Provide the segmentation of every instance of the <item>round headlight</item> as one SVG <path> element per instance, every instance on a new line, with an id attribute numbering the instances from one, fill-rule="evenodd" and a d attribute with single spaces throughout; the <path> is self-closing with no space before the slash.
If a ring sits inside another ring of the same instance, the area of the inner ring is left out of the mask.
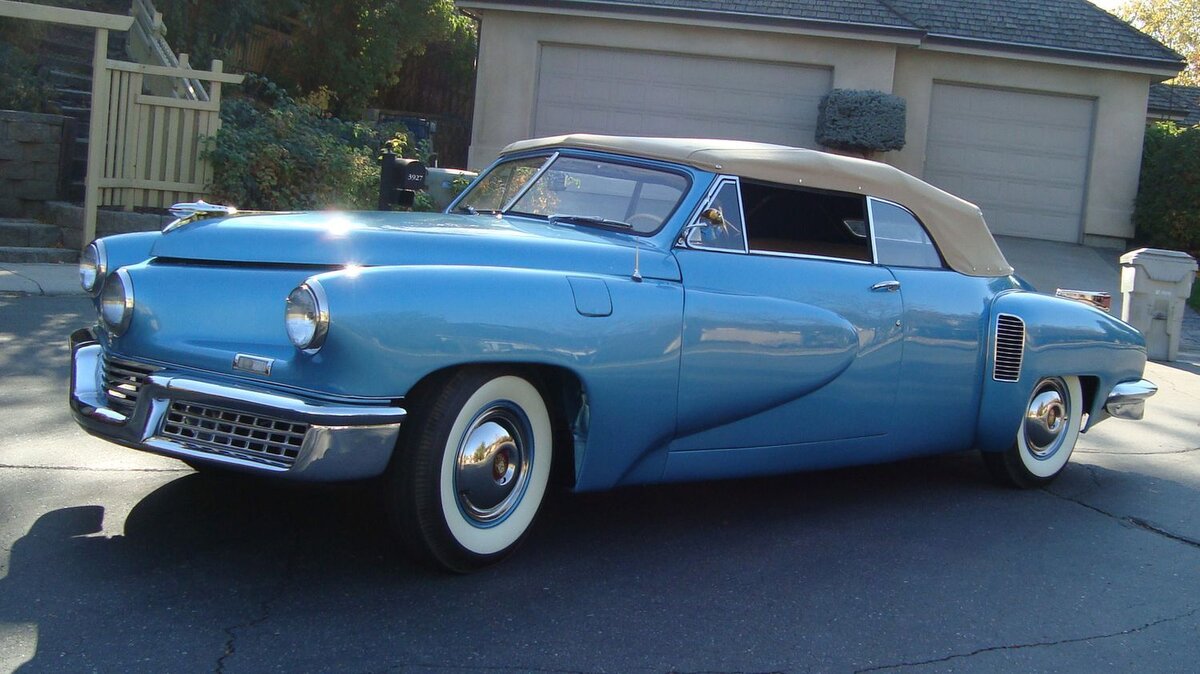
<path id="1" fill-rule="evenodd" d="M 297 348 L 306 351 L 314 351 L 320 348 L 324 341 L 329 325 L 329 317 L 326 299 L 320 285 L 315 281 L 307 281 L 296 288 L 287 296 L 285 314 L 285 325 L 289 338 Z"/>
<path id="2" fill-rule="evenodd" d="M 94 294 L 99 288 L 107 269 L 107 262 L 103 244 L 97 240 L 89 244 L 81 254 L 79 266 L 80 281 L 84 290 Z"/>
<path id="3" fill-rule="evenodd" d="M 132 318 L 134 305 L 133 288 L 128 273 L 123 269 L 119 269 L 105 284 L 100 297 L 100 315 L 103 322 L 112 335 L 118 336 L 124 333 L 128 327 Z"/>

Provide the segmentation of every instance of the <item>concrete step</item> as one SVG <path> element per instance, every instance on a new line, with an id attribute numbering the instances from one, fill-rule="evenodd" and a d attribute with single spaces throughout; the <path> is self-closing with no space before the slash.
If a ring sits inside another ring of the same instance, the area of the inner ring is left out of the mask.
<path id="1" fill-rule="evenodd" d="M 61 245 L 62 241 L 62 231 L 57 227 L 31 220 L 2 218 L 0 222 L 0 246 L 17 247 L 42 247 L 49 248 Z"/>
<path id="2" fill-rule="evenodd" d="M 71 249 L 40 247 L 22 247 L 0 246 L 0 262 L 15 263 L 69 263 L 78 261 L 79 251 Z"/>
<path id="3" fill-rule="evenodd" d="M 51 68 L 46 71 L 48 80 L 53 84 L 57 84 L 90 91 L 91 85 L 91 71 L 90 67 L 86 72 L 79 72 L 57 68 Z"/>

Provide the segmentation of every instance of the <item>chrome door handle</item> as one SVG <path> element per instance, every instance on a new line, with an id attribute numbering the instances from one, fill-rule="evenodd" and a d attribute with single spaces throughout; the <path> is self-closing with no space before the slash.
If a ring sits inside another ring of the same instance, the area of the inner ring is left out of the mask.
<path id="1" fill-rule="evenodd" d="M 892 280 L 876 283 L 870 289 L 874 292 L 894 292 L 899 290 L 901 285 L 899 281 Z"/>

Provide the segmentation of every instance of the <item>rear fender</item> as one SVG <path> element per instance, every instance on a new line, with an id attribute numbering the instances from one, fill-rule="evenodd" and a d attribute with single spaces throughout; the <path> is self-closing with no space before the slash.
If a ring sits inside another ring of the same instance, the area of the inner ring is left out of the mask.
<path id="1" fill-rule="evenodd" d="M 976 441 L 977 446 L 986 451 L 1001 451 L 1008 448 L 1015 439 L 1027 403 L 1035 385 L 1042 378 L 1052 376 L 1076 376 L 1092 379 L 1084 389 L 1091 394 L 1085 402 L 1089 416 L 1085 430 L 1107 416 L 1103 408 L 1108 392 L 1120 382 L 1140 379 L 1146 359 L 1143 337 L 1136 329 L 1104 312 L 1082 303 L 1030 292 L 1016 290 L 1000 294 L 993 303 L 989 325 L 988 348 Z M 996 335 L 997 318 L 1001 315 L 1013 316 L 1023 321 L 1025 338 L 1018 381 L 1003 381 L 995 379 Z"/>

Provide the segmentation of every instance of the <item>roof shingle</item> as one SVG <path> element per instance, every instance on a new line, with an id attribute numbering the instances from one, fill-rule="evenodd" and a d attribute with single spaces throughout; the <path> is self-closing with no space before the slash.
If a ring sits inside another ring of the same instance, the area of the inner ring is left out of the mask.
<path id="1" fill-rule="evenodd" d="M 752 17 L 769 20 L 811 22 L 913 34 L 931 41 L 1066 52 L 1086 58 L 1148 62 L 1162 66 L 1184 65 L 1179 55 L 1133 27 L 1084 0 L 556 0 L 470 0 L 476 3 L 516 4 L 551 7 L 592 7 L 660 12 L 698 12 L 728 15 L 732 19 Z"/>

